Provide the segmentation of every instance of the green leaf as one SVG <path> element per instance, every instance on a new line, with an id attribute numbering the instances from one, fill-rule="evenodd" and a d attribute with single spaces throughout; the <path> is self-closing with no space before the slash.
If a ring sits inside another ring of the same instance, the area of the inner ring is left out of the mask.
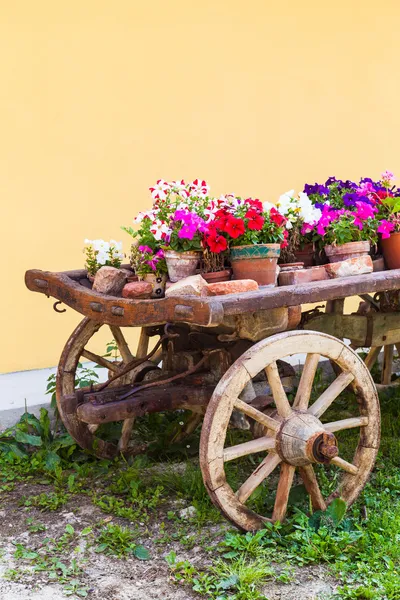
<path id="1" fill-rule="evenodd" d="M 92 527 L 89 526 L 89 527 L 84 528 L 81 533 L 81 536 L 85 536 L 91 533 L 92 531 Z"/>
<path id="2" fill-rule="evenodd" d="M 17 441 L 21 443 L 26 444 L 37 447 L 42 446 L 43 443 L 41 437 L 35 435 L 29 434 L 20 430 L 16 430 L 15 438 L 16 440 Z"/>
<path id="3" fill-rule="evenodd" d="M 225 590 L 230 589 L 234 587 L 238 584 L 240 578 L 236 575 L 231 575 L 231 576 L 219 582 L 217 588 Z"/>
<path id="4" fill-rule="evenodd" d="M 343 518 L 346 512 L 347 508 L 346 502 L 340 498 L 335 498 L 328 507 L 324 514 L 325 517 L 331 518 L 335 526 L 339 525 Z"/>
<path id="5" fill-rule="evenodd" d="M 148 550 L 142 546 L 140 545 L 139 545 L 135 547 L 134 552 L 134 556 L 139 559 L 142 560 L 149 560 L 150 558 L 150 554 Z"/>
<path id="6" fill-rule="evenodd" d="M 40 411 L 40 424 L 43 430 L 43 434 L 46 440 L 50 440 L 51 438 L 51 427 L 47 409 L 41 408 Z"/>
<path id="7" fill-rule="evenodd" d="M 46 452 L 44 460 L 46 467 L 49 471 L 54 471 L 61 461 L 61 459 L 54 451 L 50 450 Z"/>
<path id="8" fill-rule="evenodd" d="M 71 524 L 67 524 L 65 528 L 65 532 L 71 535 L 73 535 L 75 532 L 74 528 Z"/>
<path id="9" fill-rule="evenodd" d="M 107 548 L 109 546 L 105 543 L 102 543 L 95 548 L 95 552 L 98 553 L 104 552 Z"/>

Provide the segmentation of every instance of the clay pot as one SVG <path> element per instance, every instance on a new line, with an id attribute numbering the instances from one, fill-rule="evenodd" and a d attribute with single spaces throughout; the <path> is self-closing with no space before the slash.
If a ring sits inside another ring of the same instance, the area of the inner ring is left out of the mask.
<path id="1" fill-rule="evenodd" d="M 295 263 L 284 263 L 279 265 L 280 269 L 280 272 L 284 272 L 302 269 L 304 268 L 304 263 L 302 262 L 299 262 Z"/>
<path id="2" fill-rule="evenodd" d="M 275 286 L 277 281 L 277 272 L 278 274 L 277 264 L 280 253 L 280 244 L 255 244 L 233 247 L 230 251 L 230 257 L 234 279 L 252 279 L 262 286 Z"/>
<path id="3" fill-rule="evenodd" d="M 383 255 L 388 269 L 400 269 L 400 233 L 396 232 L 391 234 L 389 238 L 381 240 Z"/>
<path id="4" fill-rule="evenodd" d="M 165 288 L 167 280 L 167 274 L 159 274 L 149 273 L 144 275 L 140 276 L 140 280 L 151 284 L 153 289 L 152 293 L 150 297 L 153 298 L 160 298 L 164 296 L 165 292 Z"/>
<path id="5" fill-rule="evenodd" d="M 217 283 L 227 281 L 229 281 L 231 276 L 231 271 L 230 269 L 226 269 L 221 271 L 215 272 L 205 273 L 201 273 L 202 277 L 208 282 L 206 283 Z"/>
<path id="6" fill-rule="evenodd" d="M 353 258 L 357 258 L 363 255 L 368 255 L 370 251 L 370 243 L 366 241 L 361 241 L 357 242 L 351 242 L 341 245 L 336 246 L 334 245 L 328 245 L 324 247 L 325 252 L 328 258 L 330 263 L 342 261 Z"/>
<path id="7" fill-rule="evenodd" d="M 314 255 L 315 249 L 313 243 L 309 243 L 304 245 L 303 247 L 295 252 L 296 260 L 304 263 L 304 267 L 310 267 L 314 265 Z"/>
<path id="8" fill-rule="evenodd" d="M 165 258 L 168 270 L 169 278 L 171 282 L 176 282 L 187 277 L 195 274 L 201 254 L 201 252 L 194 251 L 182 252 L 177 252 L 173 250 L 165 250 Z"/>

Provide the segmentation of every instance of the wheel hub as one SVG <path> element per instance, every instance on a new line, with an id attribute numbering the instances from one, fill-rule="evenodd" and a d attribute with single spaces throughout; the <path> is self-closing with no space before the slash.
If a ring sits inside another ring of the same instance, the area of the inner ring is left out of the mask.
<path id="1" fill-rule="evenodd" d="M 324 429 L 323 424 L 314 416 L 309 413 L 294 410 L 290 416 L 283 421 L 280 429 L 277 435 L 277 451 L 283 461 L 296 466 L 304 466 L 311 463 L 318 463 L 327 464 L 339 453 L 338 444 L 335 436 L 330 432 Z"/>

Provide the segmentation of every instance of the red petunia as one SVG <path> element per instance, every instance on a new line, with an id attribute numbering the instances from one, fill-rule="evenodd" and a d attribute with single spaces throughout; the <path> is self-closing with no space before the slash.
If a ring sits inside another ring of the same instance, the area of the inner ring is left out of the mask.
<path id="1" fill-rule="evenodd" d="M 284 236 L 284 240 L 281 244 L 281 249 L 286 248 L 288 246 L 288 242 L 287 239 L 289 235 L 289 233 L 286 229 L 283 234 Z"/>
<path id="2" fill-rule="evenodd" d="M 271 208 L 270 211 L 270 218 L 271 222 L 275 223 L 279 227 L 283 225 L 286 221 L 285 217 L 278 212 L 275 208 Z"/>
<path id="3" fill-rule="evenodd" d="M 249 209 L 245 215 L 245 218 L 249 219 L 247 225 L 250 230 L 258 231 L 262 229 L 264 222 L 265 219 L 255 210 L 253 209 Z"/>
<path id="4" fill-rule="evenodd" d="M 238 238 L 245 233 L 245 226 L 243 220 L 230 215 L 227 220 L 224 230 L 228 235 L 234 239 Z"/>
<path id="5" fill-rule="evenodd" d="M 263 206 L 261 201 L 258 199 L 247 198 L 245 201 L 247 203 L 251 205 L 251 207 L 257 210 L 261 211 L 263 210 Z"/>
<path id="6" fill-rule="evenodd" d="M 212 232 L 211 234 L 207 236 L 207 243 L 211 251 L 211 252 L 218 253 L 222 252 L 227 249 L 227 242 L 226 238 L 216 232 Z"/>

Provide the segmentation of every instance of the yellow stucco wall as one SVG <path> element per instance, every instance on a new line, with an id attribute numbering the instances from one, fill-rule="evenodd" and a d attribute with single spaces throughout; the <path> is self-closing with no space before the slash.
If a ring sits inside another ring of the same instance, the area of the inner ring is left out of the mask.
<path id="1" fill-rule="evenodd" d="M 71 310 L 58 316 L 51 308 L 51 301 L 24 288 L 23 277 L 25 269 L 65 270 L 82 266 L 82 242 L 85 237 L 115 238 L 130 241 L 118 226 L 129 224 L 135 212 L 150 203 L 147 187 L 159 177 L 168 179 L 206 177 L 216 194 L 232 191 L 274 201 L 282 191 L 335 174 L 350 178 L 368 174 L 376 176 L 385 168 L 399 170 L 400 115 L 399 102 L 400 3 L 395 0 L 338 0 L 330 3 L 317 0 L 200 0 L 3 0 L 0 9 L 0 117 L 1 121 L 0 162 L 2 268 L 0 372 L 56 365 L 63 344 L 80 317 Z"/>

